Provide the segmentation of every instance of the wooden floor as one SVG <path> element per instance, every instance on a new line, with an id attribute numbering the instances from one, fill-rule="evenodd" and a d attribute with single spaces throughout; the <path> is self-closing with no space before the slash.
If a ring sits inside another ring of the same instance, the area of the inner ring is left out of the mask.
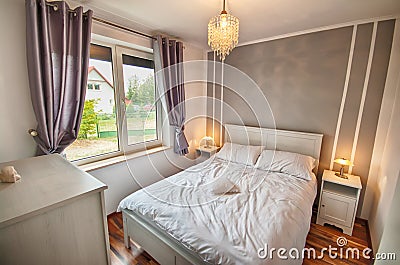
<path id="1" fill-rule="evenodd" d="M 358 248 L 360 251 L 360 259 L 352 259 L 348 260 L 342 259 L 333 259 L 328 256 L 330 255 L 324 255 L 324 258 L 320 260 L 316 260 L 304 259 L 303 264 L 307 265 L 314 264 L 372 264 L 374 263 L 363 258 L 362 251 L 368 247 L 372 249 L 367 221 L 356 218 L 352 236 L 345 235 L 338 229 L 334 227 L 316 225 L 316 212 L 314 212 L 312 218 L 311 227 L 306 242 L 306 248 L 315 248 L 318 256 L 321 254 L 320 249 L 326 248 L 330 245 L 334 248 L 338 248 L 337 243 L 338 237 L 345 237 L 347 241 L 343 249 L 352 248 Z M 339 255 L 339 252 L 333 252 L 333 254 L 338 253 Z M 369 256 L 373 256 L 371 252 Z M 343 254 L 344 258 L 345 254 Z"/>
<path id="2" fill-rule="evenodd" d="M 319 255 L 321 249 L 330 246 L 337 247 L 336 241 L 338 237 L 344 236 L 347 240 L 346 247 L 360 249 L 360 254 L 364 248 L 371 246 L 368 228 L 366 222 L 362 220 L 356 219 L 353 232 L 353 236 L 348 236 L 343 234 L 335 228 L 323 226 L 323 227 L 315 224 L 316 214 L 313 215 L 310 232 L 309 232 L 306 243 L 307 248 L 315 247 L 317 255 Z M 131 243 L 131 249 L 126 249 L 124 245 L 123 236 L 123 226 L 121 213 L 115 213 L 108 216 L 108 226 L 110 238 L 111 258 L 111 264 L 116 265 L 151 265 L 158 264 L 150 255 L 142 251 L 135 245 Z M 329 258 L 329 255 L 324 255 L 324 259 L 317 259 L 313 260 L 305 259 L 303 264 L 307 265 L 314 264 L 373 264 L 370 261 L 363 259 L 358 260 L 354 259 L 347 260 L 341 259 L 334 259 Z"/>

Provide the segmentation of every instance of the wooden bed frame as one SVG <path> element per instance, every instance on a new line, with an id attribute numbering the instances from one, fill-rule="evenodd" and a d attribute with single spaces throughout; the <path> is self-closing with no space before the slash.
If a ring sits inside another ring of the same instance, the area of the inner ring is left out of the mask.
<path id="1" fill-rule="evenodd" d="M 170 265 L 209 264 L 203 260 L 195 251 L 191 250 L 175 239 L 156 225 L 156 224 L 142 216 L 125 208 L 122 212 L 123 216 L 124 238 L 125 246 L 130 249 L 130 237 L 155 259 L 162 264 Z M 225 141 L 234 143 L 266 146 L 269 149 L 294 152 L 311 156 L 319 160 L 323 134 L 319 134 L 291 131 L 271 129 L 237 125 L 225 124 Z M 313 171 L 318 172 L 318 164 Z"/>

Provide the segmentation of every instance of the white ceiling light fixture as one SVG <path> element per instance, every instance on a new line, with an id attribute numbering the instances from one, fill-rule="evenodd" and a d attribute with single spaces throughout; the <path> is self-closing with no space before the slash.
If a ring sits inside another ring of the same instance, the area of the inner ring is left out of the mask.
<path id="1" fill-rule="evenodd" d="M 221 57 L 219 58 L 223 61 L 228 54 L 235 48 L 238 43 L 239 31 L 239 20 L 235 16 L 228 14 L 225 8 L 225 0 L 223 0 L 223 9 L 220 15 L 211 18 L 208 24 L 208 44 L 212 50 L 217 52 L 217 55 Z"/>

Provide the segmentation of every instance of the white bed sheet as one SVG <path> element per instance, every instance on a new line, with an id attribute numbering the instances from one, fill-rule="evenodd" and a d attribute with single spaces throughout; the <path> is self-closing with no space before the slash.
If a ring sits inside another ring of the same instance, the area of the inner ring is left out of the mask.
<path id="1" fill-rule="evenodd" d="M 118 211 L 125 208 L 141 214 L 152 220 L 160 227 L 191 250 L 196 251 L 204 260 L 214 264 L 283 264 L 301 264 L 303 260 L 280 260 L 276 257 L 272 259 L 259 259 L 258 254 L 258 249 L 266 246 L 277 249 L 283 247 L 287 249 L 296 248 L 301 251 L 305 244 L 307 234 L 309 230 L 313 204 L 316 194 L 316 177 L 309 181 L 280 173 L 271 173 L 216 158 L 212 158 L 204 162 L 138 191 L 128 196 L 119 203 Z M 241 192 L 236 194 L 216 195 L 212 194 L 209 190 L 213 180 L 221 175 L 225 176 L 236 184 Z"/>

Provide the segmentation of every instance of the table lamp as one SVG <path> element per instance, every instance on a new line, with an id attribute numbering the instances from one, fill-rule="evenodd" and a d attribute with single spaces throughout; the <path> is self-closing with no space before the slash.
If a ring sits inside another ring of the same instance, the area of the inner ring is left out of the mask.
<path id="1" fill-rule="evenodd" d="M 213 138 L 209 136 L 207 136 L 203 137 L 200 141 L 200 146 L 203 146 L 205 148 L 211 148 L 215 146 L 215 143 Z"/>
<path id="2" fill-rule="evenodd" d="M 344 158 L 338 158 L 334 160 L 334 162 L 341 165 L 340 172 L 336 172 L 335 175 L 342 178 L 347 179 L 349 178 L 345 175 L 344 174 L 344 167 L 347 166 L 353 166 L 353 163 L 351 161 Z"/>

